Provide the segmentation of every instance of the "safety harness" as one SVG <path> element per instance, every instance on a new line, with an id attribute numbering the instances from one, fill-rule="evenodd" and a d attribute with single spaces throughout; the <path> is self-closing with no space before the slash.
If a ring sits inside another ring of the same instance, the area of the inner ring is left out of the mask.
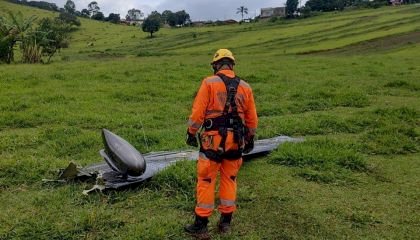
<path id="1" fill-rule="evenodd" d="M 245 131 L 245 126 L 240 116 L 239 116 L 237 107 L 235 99 L 240 81 L 240 77 L 229 78 L 223 74 L 219 73 L 217 75 L 222 79 L 225 85 L 227 93 L 227 97 L 223 112 L 221 116 L 214 118 L 210 118 L 205 120 L 203 125 L 204 131 L 213 131 L 217 130 L 222 137 L 221 142 L 216 151 L 211 149 L 203 149 L 202 144 L 201 144 L 200 152 L 204 153 L 206 157 L 217 162 L 220 162 L 224 159 L 233 160 L 241 158 L 242 156 L 244 141 Z M 226 142 L 228 131 L 233 131 L 234 137 L 234 143 L 238 143 L 238 150 L 230 150 L 226 151 Z M 231 112 L 228 111 L 231 109 Z"/>

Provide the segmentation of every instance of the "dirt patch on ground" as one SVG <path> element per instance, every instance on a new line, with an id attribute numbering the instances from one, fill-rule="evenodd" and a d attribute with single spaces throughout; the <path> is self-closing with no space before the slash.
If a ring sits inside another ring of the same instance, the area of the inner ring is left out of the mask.
<path id="1" fill-rule="evenodd" d="M 327 50 L 313 51 L 301 53 L 302 55 L 313 54 L 327 55 L 334 54 L 334 55 L 339 54 L 364 54 L 367 52 L 377 52 L 388 51 L 394 49 L 400 48 L 408 45 L 420 43 L 420 31 L 417 31 L 408 33 L 389 36 L 365 41 L 339 48 Z"/>

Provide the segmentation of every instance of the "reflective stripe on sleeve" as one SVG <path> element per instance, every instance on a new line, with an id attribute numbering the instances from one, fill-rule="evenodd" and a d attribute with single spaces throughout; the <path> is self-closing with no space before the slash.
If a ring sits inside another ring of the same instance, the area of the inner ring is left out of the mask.
<path id="1" fill-rule="evenodd" d="M 251 88 L 249 84 L 242 80 L 240 82 L 240 86 L 246 87 L 247 88 Z"/>
<path id="2" fill-rule="evenodd" d="M 201 158 L 205 160 L 209 160 L 206 155 L 202 152 L 199 152 L 199 158 Z"/>
<path id="3" fill-rule="evenodd" d="M 237 202 L 230 200 L 220 199 L 220 204 L 226 206 L 235 206 L 235 203 Z"/>
<path id="4" fill-rule="evenodd" d="M 187 124 L 189 125 L 187 126 L 198 129 L 200 128 L 202 124 L 200 123 L 194 122 L 193 120 L 189 119 Z"/>
<path id="5" fill-rule="evenodd" d="M 216 76 L 217 77 L 214 77 L 210 78 L 205 81 L 207 83 L 211 83 L 222 82 L 223 84 L 223 80 L 220 78 Z"/>

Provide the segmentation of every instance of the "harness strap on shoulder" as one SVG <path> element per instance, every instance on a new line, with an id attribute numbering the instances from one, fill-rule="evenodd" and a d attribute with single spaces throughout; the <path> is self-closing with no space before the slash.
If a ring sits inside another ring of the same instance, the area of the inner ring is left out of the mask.
<path id="1" fill-rule="evenodd" d="M 219 73 L 216 75 L 219 76 L 223 81 L 225 85 L 227 94 L 227 97 L 224 110 L 222 114 L 227 115 L 229 112 L 230 107 L 232 107 L 232 113 L 237 115 L 237 107 L 235 99 L 238 87 L 240 83 L 240 78 L 236 76 L 234 77 L 236 78 L 230 78 L 223 74 Z"/>
<path id="2" fill-rule="evenodd" d="M 230 78 L 223 74 L 220 73 L 216 75 L 219 76 L 223 81 L 225 85 L 227 94 L 227 97 L 223 113 L 223 115 L 225 118 L 226 122 L 224 127 L 220 129 L 219 130 L 219 134 L 220 133 L 222 137 L 221 142 L 219 148 L 219 152 L 224 153 L 226 149 L 225 149 L 227 134 L 227 127 L 225 126 L 233 125 L 233 121 L 239 116 L 235 99 L 236 97 L 238 87 L 240 83 L 240 78 L 236 76 L 234 77 L 236 78 Z M 234 133 L 235 137 L 235 142 L 239 142 L 239 137 L 237 133 Z M 228 117 L 230 108 L 232 109 L 231 113 L 231 117 Z"/>

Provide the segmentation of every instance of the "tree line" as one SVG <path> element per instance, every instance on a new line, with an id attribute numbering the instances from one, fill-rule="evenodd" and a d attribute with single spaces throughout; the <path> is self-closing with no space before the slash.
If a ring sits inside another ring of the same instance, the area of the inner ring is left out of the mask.
<path id="1" fill-rule="evenodd" d="M 93 1 L 88 4 L 86 8 L 83 8 L 80 12 L 76 8 L 76 4 L 71 0 L 67 0 L 67 1 L 63 8 L 59 8 L 55 3 L 51 3 L 43 1 L 12 0 L 7 0 L 13 3 L 25 5 L 51 11 L 55 11 L 72 15 L 78 17 L 89 18 L 100 21 L 108 21 L 114 23 L 121 23 L 123 19 L 122 19 L 120 14 L 116 13 L 111 13 L 106 17 L 102 11 L 97 1 Z M 166 10 L 161 13 L 154 11 L 147 17 L 158 19 L 161 24 L 166 24 L 172 27 L 189 25 L 191 22 L 190 15 L 184 10 L 173 12 L 169 10 Z M 133 8 L 128 11 L 125 17 L 125 22 L 134 22 L 143 20 L 144 14 L 141 10 Z"/>
<path id="2" fill-rule="evenodd" d="M 192 24 L 191 23 L 190 15 L 184 10 L 176 12 L 175 13 L 169 10 L 166 10 L 161 13 L 157 11 L 153 11 L 144 21 L 141 26 L 143 31 L 146 32 L 150 33 L 150 37 L 153 37 L 153 33 L 159 31 L 160 27 L 165 24 L 170 26 L 173 27 L 180 27 L 188 25 Z"/>
<path id="3" fill-rule="evenodd" d="M 286 18 L 293 18 L 298 16 L 307 17 L 313 14 L 311 12 L 318 12 L 341 11 L 347 8 L 355 7 L 366 8 L 375 8 L 391 4 L 393 2 L 390 0 L 336 0 L 308 0 L 303 7 L 299 8 L 299 0 L 286 0 Z M 420 3 L 420 0 L 401 0 L 401 4 L 407 4 Z"/>

